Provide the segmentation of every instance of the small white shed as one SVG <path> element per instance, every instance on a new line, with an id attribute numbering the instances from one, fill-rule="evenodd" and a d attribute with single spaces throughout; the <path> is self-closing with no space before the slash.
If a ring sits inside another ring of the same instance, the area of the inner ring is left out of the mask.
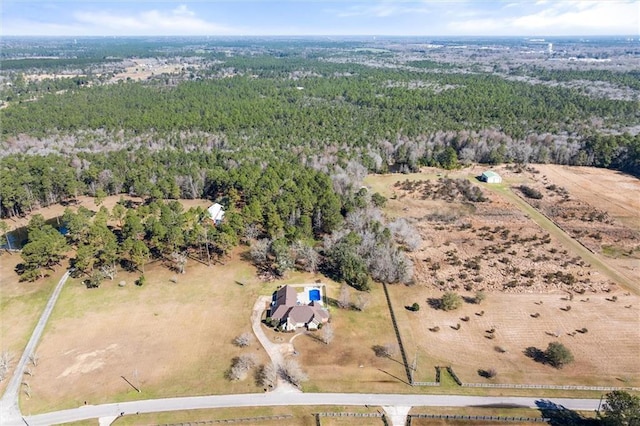
<path id="1" fill-rule="evenodd" d="M 210 216 L 216 225 L 219 225 L 222 221 L 224 217 L 225 213 L 223 209 L 223 206 L 217 203 L 215 203 L 207 209 Z"/>
<path id="2" fill-rule="evenodd" d="M 484 171 L 481 176 L 481 180 L 487 183 L 501 183 L 502 179 L 500 175 L 493 171 Z"/>

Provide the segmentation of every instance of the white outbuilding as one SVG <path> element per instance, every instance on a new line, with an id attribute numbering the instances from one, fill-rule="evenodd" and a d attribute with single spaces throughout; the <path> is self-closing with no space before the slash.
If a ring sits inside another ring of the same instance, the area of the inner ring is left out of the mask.
<path id="1" fill-rule="evenodd" d="M 219 225 L 222 221 L 224 217 L 225 213 L 223 209 L 223 206 L 217 203 L 216 203 L 212 205 L 207 209 L 210 216 L 216 225 Z"/>
<path id="2" fill-rule="evenodd" d="M 502 179 L 500 175 L 493 171 L 488 171 L 482 172 L 481 179 L 481 180 L 487 183 L 501 183 Z"/>

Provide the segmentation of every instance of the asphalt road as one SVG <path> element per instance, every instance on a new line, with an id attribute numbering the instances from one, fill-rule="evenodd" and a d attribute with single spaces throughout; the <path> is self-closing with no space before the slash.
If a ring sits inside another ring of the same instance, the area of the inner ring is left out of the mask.
<path id="1" fill-rule="evenodd" d="M 24 419 L 29 426 L 49 425 L 95 418 L 142 413 L 196 409 L 263 406 L 319 405 L 374 406 L 435 406 L 439 407 L 500 406 L 531 408 L 558 408 L 563 407 L 570 410 L 591 411 L 598 409 L 600 399 L 575 399 L 561 398 L 547 399 L 524 397 L 492 397 L 445 395 L 367 394 L 348 394 L 324 393 L 320 394 L 304 393 L 274 393 L 206 396 L 160 399 L 124 402 L 92 406 L 83 406 L 78 408 L 26 417 Z"/>
<path id="2" fill-rule="evenodd" d="M 7 425 L 11 425 L 16 418 L 20 420 L 20 413 L 18 403 L 18 398 L 25 368 L 29 360 L 29 356 L 34 352 L 63 287 L 71 272 L 67 271 L 60 279 L 48 301 L 42 314 L 24 350 L 19 362 L 0 402 L 0 423 L 2 426 Z"/>

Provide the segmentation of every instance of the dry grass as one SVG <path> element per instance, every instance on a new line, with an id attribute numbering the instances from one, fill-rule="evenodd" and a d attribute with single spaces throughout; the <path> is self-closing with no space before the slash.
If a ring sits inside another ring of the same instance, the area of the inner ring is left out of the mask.
<path id="1" fill-rule="evenodd" d="M 478 375 L 478 369 L 495 368 L 498 372 L 496 383 L 531 383 L 636 386 L 640 385 L 640 368 L 637 363 L 640 341 L 638 298 L 611 286 L 611 282 L 604 274 L 582 261 L 552 233 L 545 244 L 514 242 L 513 237 L 525 238 L 535 234 L 539 241 L 547 232 L 503 195 L 509 186 L 540 179 L 540 174 L 515 172 L 504 167 L 497 168 L 505 183 L 486 187 L 473 179 L 485 169 L 480 166 L 448 173 L 428 168 L 417 174 L 368 176 L 366 183 L 389 198 L 386 210 L 390 217 L 403 216 L 413 220 L 422 233 L 424 244 L 418 252 L 412 254 L 417 285 L 413 287 L 390 287 L 410 362 L 418 355 L 418 368 L 415 379 L 419 381 L 433 381 L 435 377 L 434 365 L 451 365 L 464 382 L 488 381 Z M 395 182 L 409 180 L 436 180 L 439 172 L 442 177 L 469 179 L 482 187 L 490 202 L 469 205 L 422 198 L 421 194 L 393 187 Z M 577 361 L 560 372 L 526 358 L 521 351 L 532 345 L 544 350 L 551 340 L 560 340 L 573 351 Z M 472 297 L 475 289 L 491 290 L 488 300 L 480 306 L 466 304 L 457 311 L 447 313 L 428 308 L 427 299 L 441 297 L 441 290 L 451 289 L 465 293 L 464 286 L 470 289 L 465 295 Z M 617 205 L 608 213 L 613 216 L 637 215 L 637 199 L 627 192 L 625 196 L 592 194 L 588 199 L 596 208 L 606 210 L 609 204 Z M 601 174 L 605 178 L 595 187 L 608 194 L 607 185 L 633 192 L 639 184 L 633 178 L 610 171 L 589 169 L 589 173 L 578 181 L 582 185 Z M 576 280 L 573 285 L 548 282 L 543 275 L 558 271 L 572 274 Z M 428 222 L 424 217 L 433 212 L 449 213 L 457 217 L 450 223 Z M 587 290 L 584 295 L 574 294 L 574 302 L 560 300 L 572 290 Z M 475 271 L 465 266 L 465 260 L 478 258 L 480 269 Z M 574 172 L 579 176 L 583 169 L 563 167 L 559 179 Z M 422 306 L 419 312 L 408 312 L 402 308 L 415 302 Z M 436 393 L 452 385 L 444 374 L 442 387 L 429 390 Z M 484 331 L 496 327 L 495 338 L 489 339 Z M 594 189 L 586 186 L 574 194 L 580 196 Z M 508 352 L 499 355 L 494 346 L 504 346 Z M 588 328 L 588 333 L 568 334 L 584 327 Z M 522 276 L 529 270 L 534 270 L 534 277 Z M 606 301 L 613 295 L 619 298 L 617 302 Z M 572 311 L 561 311 L 568 304 L 572 305 Z M 487 311 L 483 317 L 474 315 L 481 310 Z M 441 327 L 439 332 L 428 331 L 435 326 Z M 506 238 L 500 234 L 505 230 L 510 231 Z M 566 185 L 570 192 L 581 186 L 574 187 Z M 530 316 L 537 312 L 541 314 L 538 319 Z M 509 295 L 504 292 L 529 294 Z M 431 268 L 438 262 L 440 269 Z M 460 319 L 469 316 L 468 323 Z M 452 329 L 460 323 L 460 330 Z M 542 305 L 533 304 L 542 300 Z"/>
<path id="2" fill-rule="evenodd" d="M 92 404 L 124 400 L 167 396 L 254 392 L 260 391 L 249 377 L 245 381 L 230 383 L 223 377 L 232 357 L 243 353 L 254 352 L 261 363 L 267 359 L 263 349 L 256 344 L 244 349 L 237 348 L 231 343 L 234 336 L 251 329 L 249 318 L 252 306 L 262 286 L 252 278 L 256 273 L 236 255 L 224 266 L 207 267 L 199 264 L 189 264 L 185 275 L 177 276 L 177 284 L 170 281 L 174 274 L 157 264 L 146 267 L 147 284 L 143 287 L 134 286 L 136 274 L 120 273 L 114 282 L 106 282 L 98 289 L 87 289 L 77 280 L 70 280 L 62 293 L 38 349 L 41 360 L 31 379 L 32 399 L 22 398 L 23 413 L 34 413 L 82 405 L 86 401 Z M 122 375 L 142 390 L 141 394 L 135 391 L 121 377 Z M 117 287 L 119 280 L 126 280 L 126 287 Z"/>
<path id="3" fill-rule="evenodd" d="M 581 302 L 579 295 L 571 303 L 559 295 L 527 294 L 514 295 L 491 293 L 481 305 L 465 303 L 459 310 L 446 312 L 428 307 L 427 298 L 439 298 L 443 293 L 422 286 L 407 287 L 395 286 L 390 289 L 410 361 L 418 354 L 417 381 L 434 381 L 436 365 L 450 365 L 463 382 L 557 384 L 616 386 L 640 386 L 640 366 L 637 362 L 637 355 L 640 351 L 640 331 L 638 324 L 640 299 L 635 295 L 621 296 L 617 302 L 607 301 L 605 295 L 589 296 L 589 302 Z M 576 361 L 560 370 L 535 362 L 524 355 L 522 351 L 531 346 L 544 350 L 550 341 L 560 341 L 572 351 Z M 478 369 L 495 368 L 498 373 L 496 378 L 489 380 L 479 376 Z M 411 312 L 401 307 L 417 301 L 424 307 L 418 312 Z M 502 347 L 507 352 L 499 353 L 495 347 Z M 584 327 L 589 330 L 585 333 L 575 332 Z M 573 308 L 569 311 L 562 311 L 568 304 Z M 428 330 L 437 326 L 441 329 L 437 332 Z M 635 305 L 626 309 L 621 306 L 629 304 Z M 460 330 L 453 329 L 457 324 L 461 325 Z M 495 333 L 486 332 L 494 327 Z M 541 315 L 537 318 L 531 317 L 536 313 Z M 485 311 L 481 317 L 476 314 Z M 487 338 L 494 333 L 494 338 Z"/>
<path id="4" fill-rule="evenodd" d="M 64 270 L 61 266 L 55 271 L 49 271 L 50 275 L 48 278 L 31 283 L 18 281 L 18 277 L 14 270 L 16 265 L 23 261 L 18 253 L 1 252 L 0 257 L 0 352 L 7 350 L 13 355 L 12 367 L 18 362 L 44 307 L 51 292 L 63 274 Z M 14 369 L 11 369 L 6 379 L 0 383 L 0 394 L 4 390 Z"/>
<path id="5" fill-rule="evenodd" d="M 335 331 L 335 338 L 328 346 L 309 336 L 300 336 L 294 342 L 296 350 L 300 353 L 299 358 L 310 379 L 304 386 L 305 392 L 374 392 L 379 393 L 410 392 L 411 388 L 405 382 L 406 376 L 399 352 L 390 359 L 377 357 L 371 347 L 375 345 L 396 344 L 396 339 L 393 330 L 385 297 L 381 286 L 375 285 L 369 295 L 371 303 L 364 312 L 331 308 L 331 323 Z M 339 292 L 339 285 L 333 285 L 329 291 L 329 297 L 336 298 Z M 354 289 L 351 294 L 355 297 L 356 292 Z"/>
<path id="6" fill-rule="evenodd" d="M 334 406 L 291 406 L 289 407 L 259 407 L 211 409 L 164 412 L 125 416 L 118 419 L 117 425 L 178 424 L 176 423 L 203 422 L 214 420 L 251 418 L 256 417 L 286 415 L 293 417 L 277 420 L 267 420 L 248 422 L 242 422 L 237 424 L 251 424 L 269 426 L 273 425 L 316 426 L 315 413 L 324 412 L 375 412 L 382 409 L 376 407 Z M 369 424 L 382 424 L 380 419 L 372 418 L 367 419 L 372 422 L 378 419 L 379 423 L 367 423 L 365 419 L 350 417 L 352 424 L 362 425 Z M 321 417 L 321 425 L 346 424 L 350 423 L 331 423 L 331 418 Z M 94 421 L 86 424 L 96 424 Z"/>

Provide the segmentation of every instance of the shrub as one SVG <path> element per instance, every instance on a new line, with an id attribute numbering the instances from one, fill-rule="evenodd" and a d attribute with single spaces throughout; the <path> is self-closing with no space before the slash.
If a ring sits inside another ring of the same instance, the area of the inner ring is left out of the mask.
<path id="1" fill-rule="evenodd" d="M 419 311 L 420 307 L 418 303 L 416 302 L 414 302 L 411 306 L 411 310 L 415 312 L 415 311 Z"/>
<path id="2" fill-rule="evenodd" d="M 245 347 L 250 345 L 253 341 L 253 335 L 247 332 L 245 332 L 240 335 L 236 336 L 233 341 L 233 344 L 239 347 Z"/>
<path id="3" fill-rule="evenodd" d="M 550 342 L 544 354 L 546 359 L 549 364 L 556 368 L 561 368 L 565 365 L 570 363 L 574 361 L 574 357 L 570 350 L 565 346 L 561 343 L 557 342 Z"/>
<path id="4" fill-rule="evenodd" d="M 457 293 L 451 292 L 446 292 L 441 299 L 441 308 L 446 311 L 454 310 L 458 308 L 462 305 L 462 299 Z"/>
<path id="5" fill-rule="evenodd" d="M 521 185 L 519 188 L 524 195 L 528 198 L 537 199 L 542 199 L 543 197 L 542 193 L 535 189 L 525 185 Z"/>

